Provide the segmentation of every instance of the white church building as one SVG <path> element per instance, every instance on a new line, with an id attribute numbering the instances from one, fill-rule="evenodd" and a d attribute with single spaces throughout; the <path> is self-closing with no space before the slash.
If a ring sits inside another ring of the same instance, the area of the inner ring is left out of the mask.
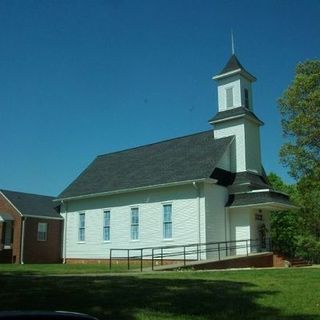
<path id="1" fill-rule="evenodd" d="M 263 122 L 254 114 L 252 96 L 252 84 L 256 79 L 240 63 L 234 53 L 221 72 L 213 78 L 218 84 L 218 113 L 208 122 L 213 126 L 211 130 L 99 156 L 55 199 L 61 204 L 61 214 L 64 219 L 63 257 L 65 262 L 108 259 L 110 249 L 132 249 L 231 241 L 235 243 L 243 241 L 250 242 L 268 234 L 270 212 L 276 210 L 285 210 L 292 207 L 287 195 L 274 191 L 269 184 L 261 162 L 260 141 L 259 129 Z M 210 258 L 210 252 L 203 252 L 201 259 Z M 240 254 L 245 250 L 240 248 L 233 253 Z M 260 233 L 263 228 L 265 234 Z"/>

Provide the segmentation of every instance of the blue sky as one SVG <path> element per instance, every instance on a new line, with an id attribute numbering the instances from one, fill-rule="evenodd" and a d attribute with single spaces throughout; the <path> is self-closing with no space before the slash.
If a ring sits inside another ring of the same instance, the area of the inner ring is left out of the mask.
<path id="1" fill-rule="evenodd" d="M 156 1 L 120 0 L 72 0 L 39 1 L 1 0 L 0 5 L 0 129 L 1 140 L 0 188 L 43 194 L 58 195 L 97 155 L 211 129 L 208 121 L 217 111 L 216 85 L 211 78 L 221 70 L 231 55 L 230 29 L 234 30 L 236 55 L 247 70 L 259 79 L 254 85 L 254 108 L 256 115 L 266 123 L 261 131 L 263 164 L 268 172 L 274 171 L 288 182 L 292 182 L 279 162 L 278 151 L 283 142 L 277 100 L 293 78 L 296 64 L 309 59 L 318 59 L 320 50 L 320 1 L 220 1 L 160 0 Z"/>

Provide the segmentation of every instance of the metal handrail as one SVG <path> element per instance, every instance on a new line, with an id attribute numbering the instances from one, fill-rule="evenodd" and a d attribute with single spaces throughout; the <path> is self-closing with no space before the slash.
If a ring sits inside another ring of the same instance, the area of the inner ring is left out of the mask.
<path id="1" fill-rule="evenodd" d="M 192 259 L 188 258 L 188 260 L 197 261 L 201 260 L 201 254 L 210 252 L 213 253 L 218 252 L 218 260 L 221 260 L 221 253 L 225 251 L 227 257 L 232 250 L 245 248 L 247 257 L 249 254 L 249 247 L 251 252 L 253 248 L 262 249 L 262 241 L 259 239 L 246 239 L 244 240 L 238 240 L 202 243 L 196 243 L 181 245 L 175 245 L 151 247 L 145 247 L 129 249 L 127 248 L 114 248 L 110 249 L 109 262 L 109 268 L 112 269 L 112 259 L 127 259 L 128 271 L 130 268 L 130 260 L 140 260 L 140 270 L 143 271 L 143 260 L 150 259 L 151 257 L 152 269 L 154 271 L 154 261 L 160 260 L 160 264 L 163 265 L 164 258 L 177 257 L 183 257 L 183 259 L 176 259 L 178 260 L 182 260 L 184 265 L 186 266 L 187 256 L 196 255 L 196 259 Z M 126 252 L 126 256 L 117 256 L 115 257 L 111 254 L 115 251 Z M 271 249 L 271 239 L 266 239 L 264 249 Z M 173 252 L 165 252 L 165 250 L 171 249 L 175 249 L 177 248 L 181 249 Z M 131 252 L 136 252 L 139 251 L 139 255 L 130 255 Z M 152 252 L 147 255 L 146 251 Z M 215 245 L 217 246 L 212 248 L 209 247 Z M 191 248 L 195 248 L 187 250 L 187 248 Z"/>

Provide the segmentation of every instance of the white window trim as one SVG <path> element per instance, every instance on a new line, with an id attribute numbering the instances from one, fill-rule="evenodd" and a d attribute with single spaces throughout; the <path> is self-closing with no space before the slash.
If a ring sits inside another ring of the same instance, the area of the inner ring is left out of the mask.
<path id="1" fill-rule="evenodd" d="M 82 244 L 86 242 L 86 212 L 84 211 L 80 211 L 82 212 L 78 212 L 78 243 L 81 244 Z M 80 216 L 83 215 L 84 215 L 84 227 L 81 229 L 84 229 L 84 240 L 80 240 Z"/>
<path id="2" fill-rule="evenodd" d="M 37 241 L 41 242 L 45 242 L 48 241 L 48 223 L 46 222 L 38 222 L 37 229 Z M 46 229 L 44 232 L 40 232 L 43 233 L 45 235 L 45 239 L 39 239 L 39 227 L 40 223 L 42 225 L 46 225 Z"/>
<path id="3" fill-rule="evenodd" d="M 140 240 L 140 228 L 141 214 L 140 207 L 137 205 L 134 205 L 130 206 L 130 214 L 129 219 L 130 217 L 129 223 L 130 221 L 130 226 L 129 231 L 130 229 L 130 235 L 129 235 L 131 243 L 132 242 L 139 242 Z M 132 221 L 132 209 L 137 209 L 138 211 L 138 238 L 136 239 L 132 239 Z"/>
<path id="4" fill-rule="evenodd" d="M 102 210 L 102 239 L 103 243 L 110 243 L 111 241 L 111 209 L 107 208 L 103 209 Z M 110 216 L 109 221 L 109 240 L 105 240 L 104 237 L 104 227 L 105 229 L 104 220 L 104 216 L 106 211 L 109 211 Z"/>
<path id="5" fill-rule="evenodd" d="M 167 241 L 165 242 L 172 241 L 173 241 L 173 221 L 172 217 L 173 207 L 173 203 L 171 202 L 162 202 L 162 241 Z M 164 206 L 168 206 L 169 204 L 171 207 L 171 237 L 169 238 L 165 238 L 164 235 L 164 223 L 165 225 L 164 216 Z"/>
<path id="6" fill-rule="evenodd" d="M 229 86 L 225 88 L 225 101 L 226 109 L 229 110 L 227 109 L 232 109 L 234 106 L 234 90 L 235 86 Z M 232 89 L 232 106 L 228 106 L 228 105 L 227 101 L 228 103 L 227 93 L 228 89 Z"/>

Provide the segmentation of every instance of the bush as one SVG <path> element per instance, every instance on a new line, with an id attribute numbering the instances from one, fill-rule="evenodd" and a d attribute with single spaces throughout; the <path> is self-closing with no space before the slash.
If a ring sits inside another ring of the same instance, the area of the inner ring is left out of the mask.
<path id="1" fill-rule="evenodd" d="M 278 253 L 282 254 L 291 258 L 295 256 L 297 244 L 298 224 L 298 218 L 296 213 L 292 211 L 288 211 L 284 212 L 273 212 L 271 216 L 271 234 L 273 250 Z"/>
<path id="2" fill-rule="evenodd" d="M 308 236 L 298 236 L 297 239 L 296 256 L 298 256 L 314 263 L 320 263 L 320 241 L 319 241 L 314 237 L 310 235 L 306 235 Z"/>

